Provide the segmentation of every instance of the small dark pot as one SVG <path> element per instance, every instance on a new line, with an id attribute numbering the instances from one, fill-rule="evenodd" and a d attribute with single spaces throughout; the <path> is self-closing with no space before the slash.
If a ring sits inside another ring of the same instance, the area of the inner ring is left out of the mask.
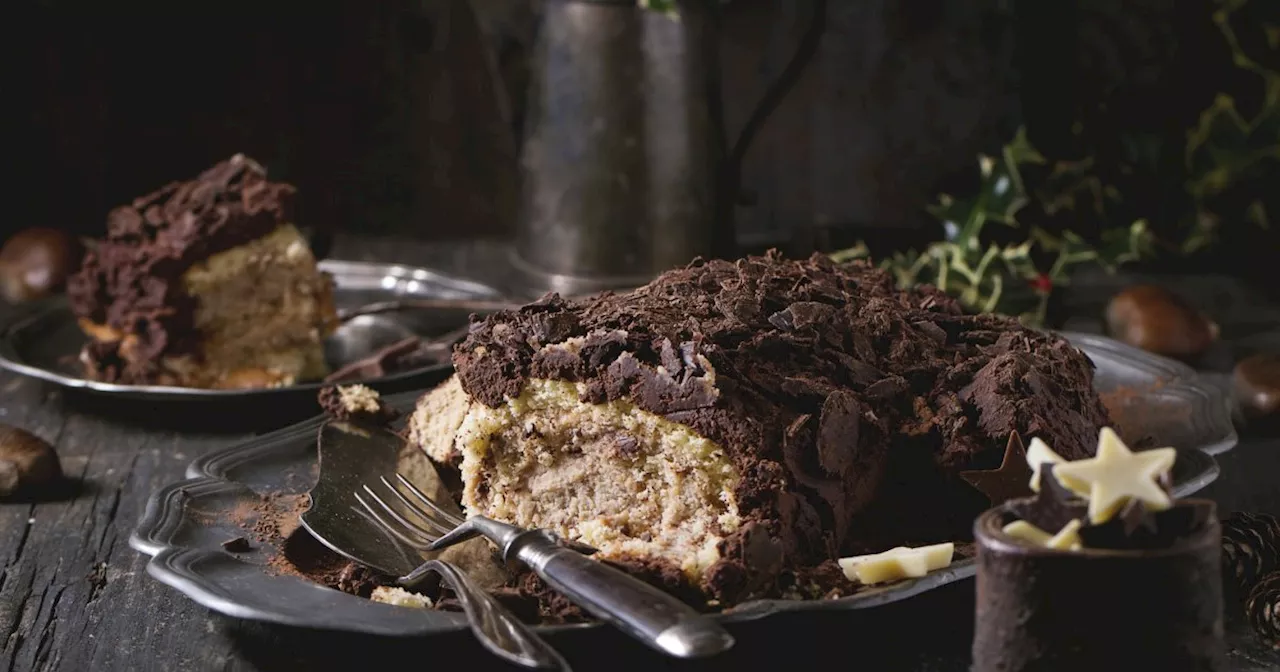
<path id="1" fill-rule="evenodd" d="M 982 513 L 974 527 L 977 552 L 976 624 L 973 645 L 973 672 L 1087 671 L 1148 669 L 1152 670 L 1217 671 L 1226 669 L 1223 623 L 1221 565 L 1221 532 L 1214 509 L 1210 513 L 1210 522 L 1191 537 L 1168 549 L 1133 551 L 1090 549 L 1070 552 L 1026 546 L 1002 533 L 1002 526 L 1014 518 L 1008 504 Z"/>

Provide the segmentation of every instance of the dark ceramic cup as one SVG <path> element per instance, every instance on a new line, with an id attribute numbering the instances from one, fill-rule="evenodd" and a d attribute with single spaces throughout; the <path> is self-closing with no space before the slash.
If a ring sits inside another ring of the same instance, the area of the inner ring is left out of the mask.
<path id="1" fill-rule="evenodd" d="M 1009 503 L 987 511 L 976 520 L 974 530 L 977 547 L 976 622 L 972 651 L 974 672 L 1146 670 L 1225 671 L 1221 565 L 1221 530 L 1211 501 L 1208 522 L 1192 535 L 1167 548 L 1144 550 L 1088 549 L 1069 551 L 1032 547 L 1003 533 L 1002 526 L 1015 519 Z"/>

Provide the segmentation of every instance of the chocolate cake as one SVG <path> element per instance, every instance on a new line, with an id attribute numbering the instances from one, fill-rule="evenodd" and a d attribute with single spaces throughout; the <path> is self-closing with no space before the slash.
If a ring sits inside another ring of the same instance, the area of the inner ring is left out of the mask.
<path id="1" fill-rule="evenodd" d="M 968 537 L 974 517 L 991 503 L 958 472 L 998 467 L 1011 433 L 1048 440 L 1070 458 L 1090 455 L 1107 414 L 1092 386 L 1093 364 L 1059 337 L 1024 328 L 1008 317 L 964 314 L 957 302 L 931 287 L 899 291 L 888 273 L 861 262 L 839 265 L 820 255 L 800 261 L 772 254 L 735 261 L 696 261 L 631 292 L 567 301 L 553 294 L 525 307 L 474 319 L 469 336 L 454 351 L 456 377 L 423 397 L 410 422 L 410 436 L 436 461 L 459 466 L 464 481 L 463 504 L 472 513 L 549 529 L 598 548 L 600 557 L 630 563 L 638 570 L 688 582 L 722 604 L 777 592 L 779 581 L 843 555 Z"/>
<path id="2" fill-rule="evenodd" d="M 983 514 L 976 522 L 977 562 L 976 614 L 972 669 L 976 672 L 1029 672 L 1035 670 L 1091 670 L 1148 669 L 1206 671 L 1225 670 L 1221 533 L 1213 501 L 1172 499 L 1167 482 L 1177 452 L 1171 449 L 1130 452 L 1109 429 L 1103 429 L 1096 457 L 1071 462 L 1033 446 L 1028 455 L 1040 483 L 1035 497 L 1010 501 Z M 1037 463 L 1035 454 L 1052 456 Z"/>
<path id="3" fill-rule="evenodd" d="M 88 378 L 121 384 L 155 384 L 208 388 L 257 388 L 291 384 L 295 381 L 320 378 L 328 373 L 321 342 L 336 326 L 331 279 L 318 270 L 314 256 L 292 220 L 293 186 L 268 181 L 264 167 L 239 153 L 190 181 L 176 182 L 109 212 L 106 236 L 86 256 L 82 268 L 67 284 L 71 306 L 89 340 L 80 357 Z"/>

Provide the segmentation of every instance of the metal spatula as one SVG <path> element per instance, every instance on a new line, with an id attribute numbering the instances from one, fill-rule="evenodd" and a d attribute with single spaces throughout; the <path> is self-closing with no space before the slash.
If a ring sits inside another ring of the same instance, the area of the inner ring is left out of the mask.
<path id="1" fill-rule="evenodd" d="M 319 434 L 319 477 L 310 494 L 311 508 L 301 516 L 301 524 L 325 546 L 354 561 L 393 577 L 405 577 L 418 569 L 435 571 L 453 589 L 464 609 L 471 629 L 484 646 L 500 657 L 522 666 L 568 670 L 568 665 L 556 651 L 458 567 L 438 558 L 423 564 L 428 558 L 402 542 L 371 518 L 355 498 L 359 486 L 384 474 L 403 470 L 398 457 L 404 442 L 390 432 L 343 423 L 325 423 Z M 442 487 L 434 470 L 424 458 L 423 480 L 435 482 L 421 484 L 430 488 Z M 420 570 L 411 581 L 397 581 L 408 590 L 422 580 Z"/>

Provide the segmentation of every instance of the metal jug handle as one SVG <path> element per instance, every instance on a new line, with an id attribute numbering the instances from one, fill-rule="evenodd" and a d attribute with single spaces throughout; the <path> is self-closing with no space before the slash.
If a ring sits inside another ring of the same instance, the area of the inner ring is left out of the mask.
<path id="1" fill-rule="evenodd" d="M 705 56 L 706 62 L 707 98 L 714 139 L 722 162 L 717 173 L 718 182 L 714 202 L 715 240 L 726 248 L 715 252 L 726 258 L 736 256 L 736 242 L 735 209 L 741 200 L 741 174 L 743 161 L 751 143 L 765 123 L 799 79 L 805 68 L 816 53 L 826 26 L 826 0 L 813 0 L 809 25 L 790 60 L 776 79 L 766 90 L 750 114 L 733 144 L 729 145 L 724 113 L 719 53 L 722 28 L 721 0 L 706 0 L 708 39 L 704 41 L 708 52 Z"/>

